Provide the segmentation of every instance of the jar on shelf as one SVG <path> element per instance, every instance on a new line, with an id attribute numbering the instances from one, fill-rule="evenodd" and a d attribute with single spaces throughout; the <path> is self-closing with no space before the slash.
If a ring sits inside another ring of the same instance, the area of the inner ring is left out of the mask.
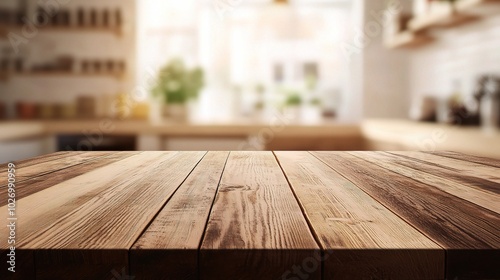
<path id="1" fill-rule="evenodd" d="M 57 66 L 58 70 L 63 72 L 70 73 L 71 73 L 73 69 L 74 59 L 73 57 L 69 56 L 61 56 L 57 58 Z"/>
<path id="2" fill-rule="evenodd" d="M 126 62 L 122 60 L 117 62 L 117 74 L 122 75 L 124 75 L 126 71 Z"/>
<path id="3" fill-rule="evenodd" d="M 122 13 L 121 9 L 117 9 L 115 12 L 115 27 L 120 28 L 121 28 L 123 24 L 123 20 Z"/>
<path id="4" fill-rule="evenodd" d="M 102 12 L 102 26 L 106 28 L 110 27 L 111 22 L 110 21 L 110 11 L 106 9 L 105 8 Z"/>
<path id="5" fill-rule="evenodd" d="M 11 69 L 11 63 L 10 59 L 6 58 L 2 58 L 0 61 L 0 73 L 2 73 L 6 74 L 10 73 Z"/>
<path id="6" fill-rule="evenodd" d="M 82 8 L 78 8 L 77 11 L 77 26 L 82 27 L 88 26 L 86 18 L 86 13 L 84 9 Z"/>
<path id="7" fill-rule="evenodd" d="M 103 69 L 103 64 L 101 60 L 94 60 L 92 63 L 92 67 L 94 72 L 97 73 L 101 73 Z"/>
<path id="8" fill-rule="evenodd" d="M 110 73 L 110 74 L 114 73 L 116 69 L 115 65 L 115 61 L 113 60 L 107 60 L 105 64 L 106 64 L 106 72 Z"/>
<path id="9" fill-rule="evenodd" d="M 77 108 L 76 104 L 72 103 L 68 103 L 66 104 L 62 104 L 62 106 L 60 109 L 59 115 L 61 119 L 73 119 L 77 117 Z"/>
<path id="10" fill-rule="evenodd" d="M 77 113 L 79 118 L 89 119 L 97 117 L 96 116 L 96 98 L 92 96 L 81 96 L 77 98 Z"/>
<path id="11" fill-rule="evenodd" d="M 0 120 L 5 120 L 7 117 L 7 107 L 5 103 L 1 102 L 0 103 Z"/>
<path id="12" fill-rule="evenodd" d="M 71 22 L 70 21 L 70 11 L 66 9 L 63 9 L 59 11 L 56 16 L 57 18 L 57 24 L 60 26 L 65 27 L 69 27 Z"/>
<path id="13" fill-rule="evenodd" d="M 53 119 L 55 115 L 54 108 L 52 104 L 40 104 L 39 107 L 39 117 L 46 120 L 49 119 Z"/>
<path id="14" fill-rule="evenodd" d="M 500 126 L 500 78 L 490 77 L 485 86 L 485 93 L 480 102 L 481 124 L 484 130 L 488 131 L 492 131 L 497 130 Z"/>
<path id="15" fill-rule="evenodd" d="M 38 108 L 37 104 L 25 102 L 18 102 L 16 105 L 16 114 L 18 119 L 25 120 L 30 120 L 38 118 Z"/>
<path id="16" fill-rule="evenodd" d="M 99 25 L 98 18 L 98 13 L 96 9 L 91 9 L 90 12 L 90 26 L 95 27 L 97 27 Z"/>
<path id="17" fill-rule="evenodd" d="M 23 58 L 16 58 L 14 61 L 14 71 L 17 73 L 23 73 L 24 71 L 24 62 Z"/>
<path id="18" fill-rule="evenodd" d="M 92 71 L 92 66 L 90 61 L 86 59 L 85 59 L 81 61 L 81 73 L 91 73 Z"/>

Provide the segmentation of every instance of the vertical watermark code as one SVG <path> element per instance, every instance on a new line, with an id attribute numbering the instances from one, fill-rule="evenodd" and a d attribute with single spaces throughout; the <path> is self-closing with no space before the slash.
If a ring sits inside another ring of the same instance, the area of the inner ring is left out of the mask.
<path id="1" fill-rule="evenodd" d="M 7 241 L 9 249 L 7 251 L 7 255 L 8 271 L 15 273 L 16 258 L 15 254 L 16 246 L 15 248 L 16 236 L 16 224 L 17 220 L 16 213 L 16 167 L 14 163 L 8 163 L 8 170 L 7 174 L 8 178 L 8 189 L 7 208 L 8 212 L 7 219 L 7 226 L 9 230 L 9 233 Z"/>

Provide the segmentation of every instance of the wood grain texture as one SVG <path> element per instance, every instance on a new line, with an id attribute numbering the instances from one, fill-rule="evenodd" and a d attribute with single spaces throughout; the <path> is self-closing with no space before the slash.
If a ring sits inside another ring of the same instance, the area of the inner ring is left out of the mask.
<path id="1" fill-rule="evenodd" d="M 16 171 L 21 170 L 21 171 L 25 168 L 35 165 L 40 165 L 46 162 L 57 161 L 65 157 L 75 156 L 82 153 L 78 152 L 71 153 L 69 152 L 58 152 L 52 154 L 44 155 L 28 159 L 13 162 L 16 166 Z M 0 164 L 0 186 L 4 186 L 7 182 L 6 180 L 8 163 Z"/>
<path id="2" fill-rule="evenodd" d="M 409 156 L 415 152 L 398 153 L 394 152 L 386 152 L 390 155 L 394 156 L 398 163 L 423 172 L 428 172 L 436 176 L 450 180 L 465 186 L 472 186 L 478 189 L 498 195 L 500 195 L 500 184 L 483 177 L 479 177 L 479 176 L 466 171 L 460 170 L 443 165 L 428 161 L 417 159 L 411 156 Z"/>
<path id="3" fill-rule="evenodd" d="M 13 162 L 20 168 L 29 166 L 59 159 L 63 157 L 72 156 L 73 156 L 82 152 L 79 152 L 59 151 L 61 152 L 58 152 L 39 156 L 27 159 L 17 161 Z M 1 167 L 4 167 L 8 164 L 2 164 Z"/>
<path id="4" fill-rule="evenodd" d="M 444 250 L 353 184 L 319 160 L 307 152 L 274 152 L 287 177 L 298 200 L 301 205 L 310 224 L 327 256 L 324 267 L 323 279 L 379 279 L 383 278 L 396 279 L 438 279 L 444 277 Z"/>
<path id="5" fill-rule="evenodd" d="M 446 277 L 453 279 L 457 277 L 461 278 L 460 270 L 465 269 L 459 259 L 470 257 L 469 251 L 477 252 L 481 251 L 480 258 L 471 259 L 466 265 L 465 270 L 484 278 L 500 278 L 500 272 L 497 267 L 489 265 L 497 260 L 500 244 L 500 215 L 440 190 L 396 173 L 349 154 L 336 152 L 314 152 L 312 153 L 367 193 L 446 249 L 453 249 L 447 251 L 447 265 Z"/>
<path id="6" fill-rule="evenodd" d="M 498 168 L 493 160 L 447 153 L 355 152 L 186 152 L 118 152 L 84 153 L 78 152 L 54 154 L 18 162 L 18 170 L 25 175 L 17 184 L 16 275 L 9 274 L 6 269 L 0 270 L 0 279 L 159 279 L 496 279 L 500 279 L 498 264 L 500 257 L 500 229 Z M 0 244 L 0 261 L 6 265 L 8 248 L 6 241 Z M 6 217 L 8 208 L 1 200 L 0 217 Z M 9 230 L 5 226 L 0 229 L 0 236 L 8 236 Z M 0 190 L 0 197 L 6 193 L 4 185 Z"/>
<path id="7" fill-rule="evenodd" d="M 71 166 L 77 165 L 95 158 L 98 157 L 110 155 L 113 152 L 76 152 L 76 153 L 67 155 L 63 153 L 60 157 L 51 159 L 52 160 L 35 163 L 27 161 L 27 163 L 16 166 L 16 181 L 21 182 L 29 179 L 35 177 L 50 173 L 67 168 Z M 0 185 L 3 186 L 7 183 L 5 177 L 1 177 L 0 181 Z"/>
<path id="8" fill-rule="evenodd" d="M 27 179 L 46 174 L 51 173 L 55 171 L 64 169 L 97 158 L 95 157 L 108 156 L 114 152 L 81 152 L 79 153 L 72 154 L 69 156 L 64 156 L 56 160 L 45 162 L 40 164 L 36 164 L 25 167 L 18 168 L 16 171 L 18 181 L 26 180 Z"/>
<path id="9" fill-rule="evenodd" d="M 57 279 L 100 279 L 105 276 L 111 278 L 114 270 L 128 269 L 128 250 L 171 195 L 188 175 L 203 156 L 205 152 L 145 152 L 130 157 L 56 185 L 49 189 L 36 193 L 18 201 L 18 216 L 23 217 L 18 224 L 19 249 L 38 249 L 35 253 L 35 263 L 45 263 L 45 266 L 36 265 L 37 277 L 44 279 L 50 275 Z M 94 260 L 93 250 L 98 250 L 103 256 Z M 1 228 L 0 233 L 4 234 L 5 230 Z M 49 266 L 46 259 L 51 260 Z M 0 211 L 5 211 L 5 206 Z M 91 260 L 89 264 L 86 260 Z"/>
<path id="10" fill-rule="evenodd" d="M 450 158 L 472 162 L 487 165 L 498 168 L 500 168 L 500 160 L 496 159 L 489 158 L 477 156 L 458 153 L 454 152 L 442 151 L 437 151 L 435 152 L 429 152 L 432 154 Z"/>
<path id="11" fill-rule="evenodd" d="M 496 183 L 500 192 L 500 169 L 495 167 L 485 165 L 473 162 L 469 162 L 450 158 L 443 157 L 436 155 L 427 153 L 417 152 L 391 152 L 391 153 L 405 157 L 413 158 L 420 162 L 426 162 L 432 165 L 444 168 L 462 175 L 466 175 L 483 179 Z"/>
<path id="12" fill-rule="evenodd" d="M 465 181 L 456 181 L 448 179 L 451 172 L 425 164 L 422 164 L 409 159 L 396 156 L 392 154 L 380 152 L 349 152 L 353 155 L 372 163 L 402 175 L 437 188 L 451 194 L 474 203 L 480 206 L 500 214 L 500 195 L 486 190 L 483 185 L 470 183 Z M 461 174 L 454 174 L 461 179 Z"/>
<path id="13" fill-rule="evenodd" d="M 70 179 L 84 174 L 91 171 L 131 156 L 138 153 L 134 152 L 117 152 L 102 156 L 97 156 L 85 162 L 70 166 L 67 168 L 56 171 L 16 183 L 16 197 L 18 200 L 22 198 L 51 187 Z M 7 186 L 5 185 L 0 187 L 0 206 L 3 206 L 7 204 L 7 199 L 2 199 L 7 197 Z"/>
<path id="14" fill-rule="evenodd" d="M 319 248 L 314 239 L 298 204 L 272 152 L 231 152 L 224 171 L 219 188 L 208 223 L 205 235 L 201 246 L 200 259 L 200 279 L 275 279 L 280 278 L 298 264 L 309 258 L 314 258 L 314 251 L 318 252 Z M 320 279 L 320 266 L 308 274 L 309 279 Z"/>
<path id="15" fill-rule="evenodd" d="M 132 265 L 131 274 L 135 276 L 135 280 L 146 279 L 198 279 L 198 251 L 218 186 L 229 152 L 209 152 L 202 160 L 165 206 L 131 249 L 130 256 Z"/>

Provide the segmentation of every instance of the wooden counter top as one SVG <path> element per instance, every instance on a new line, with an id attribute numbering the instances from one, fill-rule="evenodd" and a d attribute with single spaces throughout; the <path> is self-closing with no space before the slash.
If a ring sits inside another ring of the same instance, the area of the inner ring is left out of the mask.
<path id="1" fill-rule="evenodd" d="M 8 249 L 6 241 L 2 241 L 0 279 L 65 279 L 108 279 L 133 276 L 137 279 L 307 279 L 499 279 L 500 250 L 500 161 L 452 153 L 388 152 L 61 152 L 16 163 L 16 274 L 7 271 L 6 260 Z M 7 217 L 7 164 L 0 168 L 0 212 Z M 9 236 L 9 229 L 5 226 L 0 229 L 0 236 Z"/>
<path id="2" fill-rule="evenodd" d="M 0 140 L 9 140 L 28 135 L 55 134 L 78 134 L 98 132 L 111 135 L 146 135 L 196 137 L 235 137 L 255 135 L 269 131 L 278 136 L 326 137 L 337 136 L 360 136 L 361 132 L 360 125 L 329 122 L 313 124 L 299 124 L 289 123 L 276 119 L 267 123 L 265 122 L 256 124 L 247 122 L 217 123 L 152 123 L 145 121 L 111 121 L 107 120 L 85 121 L 50 121 L 40 122 L 36 121 L 32 122 L 0 122 L 0 129 L 7 132 L 0 135 Z"/>
<path id="3" fill-rule="evenodd" d="M 43 124 L 36 122 L 23 123 L 17 122 L 0 122 L 0 141 L 10 141 L 20 139 L 35 137 L 45 134 L 45 128 Z"/>
<path id="4" fill-rule="evenodd" d="M 364 120 L 361 127 L 363 136 L 370 141 L 378 141 L 391 144 L 389 150 L 397 150 L 444 151 L 453 151 L 500 159 L 500 129 L 495 131 L 485 131 L 479 127 L 469 127 L 430 123 L 424 123 L 405 120 L 393 120 Z M 379 150 L 379 147 L 366 147 L 370 150 Z M 383 147 L 382 150 L 387 150 L 387 147 Z"/>

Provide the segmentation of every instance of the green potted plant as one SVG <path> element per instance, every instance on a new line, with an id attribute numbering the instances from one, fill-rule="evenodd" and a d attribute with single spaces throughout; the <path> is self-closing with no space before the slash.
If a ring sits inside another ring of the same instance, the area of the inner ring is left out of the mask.
<path id="1" fill-rule="evenodd" d="M 197 98 L 204 84 L 204 74 L 202 68 L 187 69 L 187 68 L 181 59 L 174 59 L 160 69 L 156 80 L 152 90 L 153 96 L 159 99 L 160 102 L 165 105 L 165 109 L 164 113 L 169 117 L 178 120 L 184 120 L 187 118 L 188 102 Z"/>
<path id="2" fill-rule="evenodd" d="M 302 110 L 302 120 L 306 122 L 313 123 L 319 122 L 321 120 L 322 116 L 322 102 L 320 98 L 318 97 L 314 97 L 314 96 L 309 98 Z"/>
<path id="3" fill-rule="evenodd" d="M 285 99 L 284 106 L 284 112 L 286 117 L 292 119 L 290 120 L 298 121 L 301 115 L 301 107 L 303 102 L 302 97 L 302 96 L 299 92 L 293 91 L 289 91 Z"/>
<path id="4" fill-rule="evenodd" d="M 254 89 L 255 95 L 255 100 L 253 106 L 253 114 L 254 116 L 259 118 L 263 116 L 265 107 L 266 107 L 265 100 L 265 96 L 266 89 L 264 85 L 259 83 L 255 85 Z"/>

